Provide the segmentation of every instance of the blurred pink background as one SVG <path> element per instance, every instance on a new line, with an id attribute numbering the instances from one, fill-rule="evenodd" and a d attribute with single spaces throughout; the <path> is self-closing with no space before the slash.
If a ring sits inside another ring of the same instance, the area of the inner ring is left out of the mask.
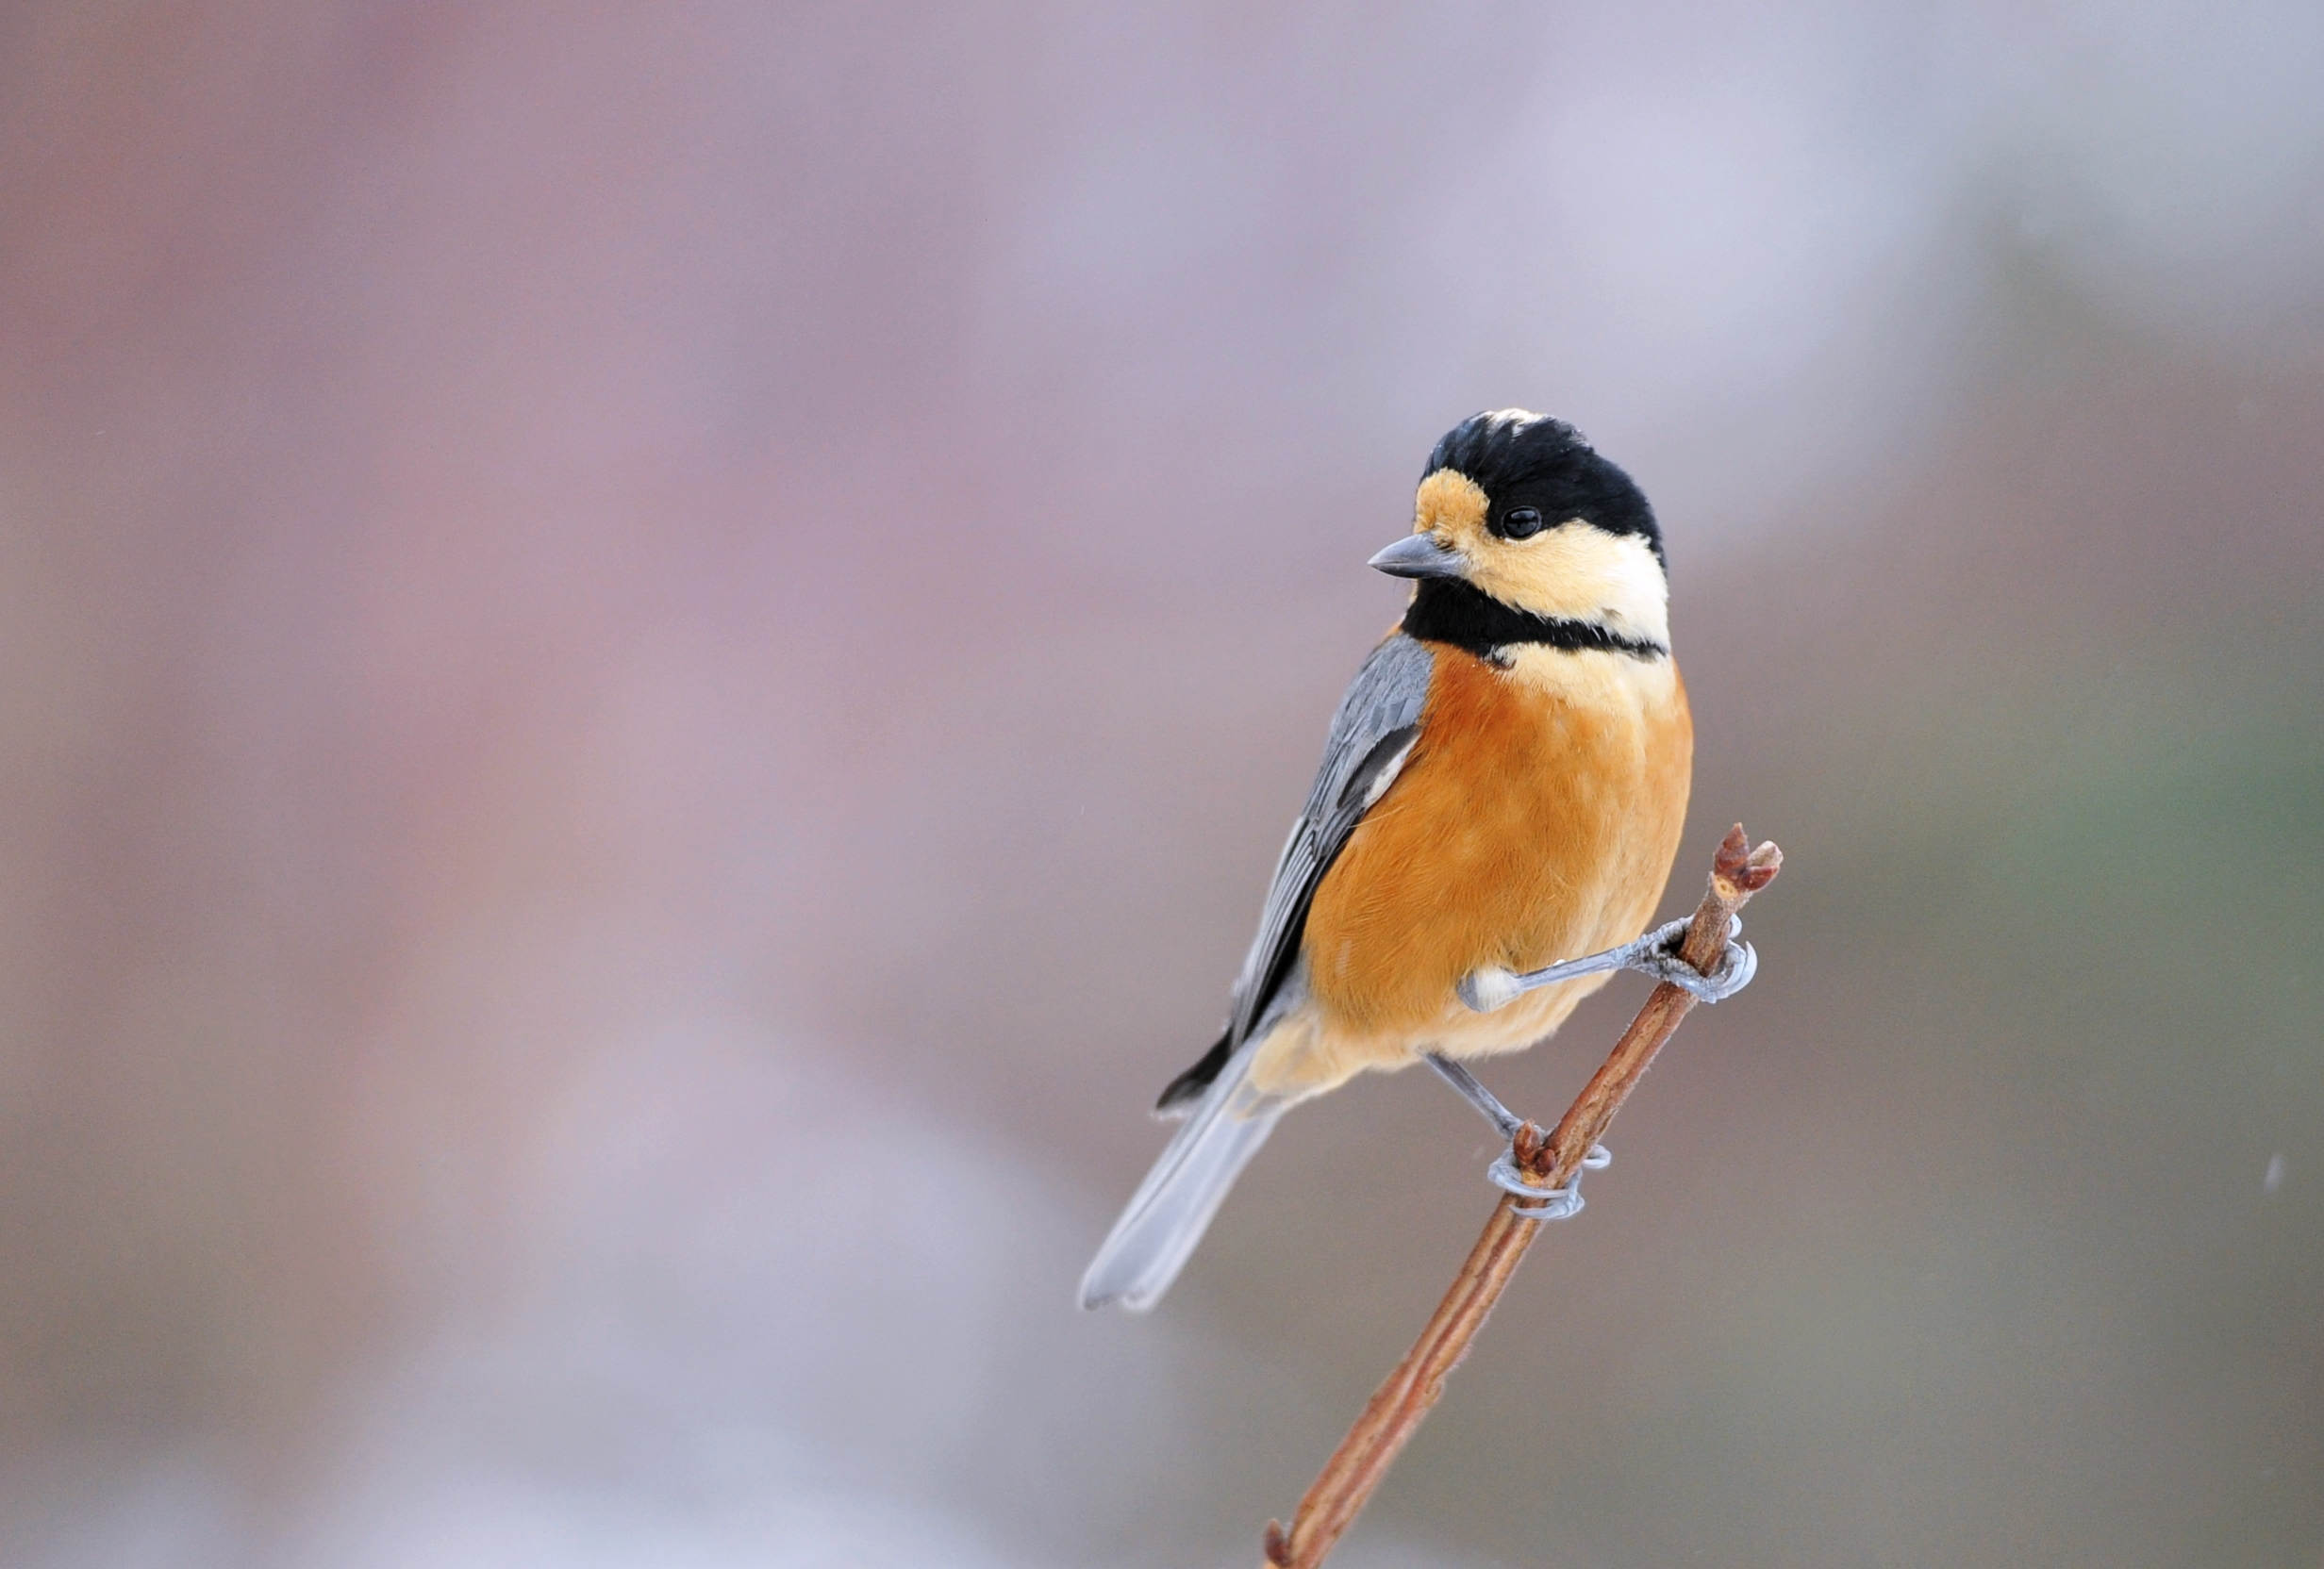
<path id="1" fill-rule="evenodd" d="M 1336 1564 L 2324 1563 L 2324 972 L 2314 957 L 2324 811 L 2324 13 L 2312 6 L 1570 7 L 472 6 L 249 3 L 0 8 L 0 1561 L 14 1565 L 1242 1565 L 1419 1325 L 1489 1207 L 1484 1131 L 1436 1083 L 1377 1080 L 1291 1118 L 1157 1314 L 1082 1316 L 1073 1280 L 1161 1137 L 1143 1108 L 1208 1041 L 1337 691 L 1401 601 L 1362 561 L 1405 528 L 1420 458 L 1458 417 L 1514 403 L 1570 417 L 1639 478 L 1665 518 L 1701 760 L 1673 914 L 1735 818 L 1792 855 L 1751 919 L 1762 981 L 1688 1027 L 1621 1122 L 1585 1217 L 1551 1234 Z M 1644 992 L 1626 981 L 1492 1082 L 1523 1112 L 1554 1115 Z"/>

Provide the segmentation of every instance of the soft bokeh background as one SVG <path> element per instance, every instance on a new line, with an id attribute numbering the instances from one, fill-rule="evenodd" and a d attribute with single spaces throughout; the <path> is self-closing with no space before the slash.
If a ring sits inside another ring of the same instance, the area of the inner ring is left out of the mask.
<path id="1" fill-rule="evenodd" d="M 1674 913 L 1733 818 L 1785 844 L 1791 870 L 1751 917 L 1766 967 L 1750 997 L 1692 1022 L 1621 1123 L 1585 1219 L 1551 1234 L 1339 1561 L 1363 1564 L 2303 1565 L 2324 1562 L 2324 14 L 2312 5 L 1317 8 L 672 4 L 619 8 L 226 0 L 0 7 L 0 1558 L 10 1565 L 1244 1565 L 1433 1303 L 1488 1206 L 1482 1128 L 1433 1082 L 1378 1080 L 1291 1119 L 1158 1314 L 1082 1316 L 1072 1282 L 1159 1139 L 1144 1105 L 1208 1039 L 1336 694 L 1400 599 L 1362 560 L 1403 529 L 1421 455 L 1453 419 L 1507 403 L 1564 413 L 1638 475 L 1666 517 L 1702 760 Z M 1536 1115 L 1558 1110 L 1645 988 L 1624 981 L 1494 1083 Z"/>

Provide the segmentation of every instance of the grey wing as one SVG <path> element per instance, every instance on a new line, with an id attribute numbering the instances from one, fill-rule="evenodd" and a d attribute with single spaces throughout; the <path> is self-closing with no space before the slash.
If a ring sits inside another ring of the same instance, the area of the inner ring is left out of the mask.
<path id="1" fill-rule="evenodd" d="M 1316 888 L 1364 814 L 1391 784 L 1415 741 L 1434 660 L 1425 646 L 1398 632 L 1375 648 L 1346 691 L 1334 717 L 1311 795 L 1284 846 L 1265 900 L 1259 928 L 1232 992 L 1230 1019 L 1219 1041 L 1164 1089 L 1154 1108 L 1158 1115 L 1177 1116 L 1219 1082 L 1244 1043 L 1256 1032 L 1270 1007 L 1289 999 L 1284 984 L 1296 964 L 1306 914 Z"/>
<path id="2" fill-rule="evenodd" d="M 1114 1301 L 1139 1310 L 1156 1301 L 1180 1271 L 1237 1176 L 1266 1138 L 1287 1102 L 1257 1091 L 1249 1082 L 1252 1060 L 1246 1046 L 1271 1008 L 1288 1004 L 1306 915 L 1316 888 L 1363 816 L 1391 785 L 1417 736 L 1434 658 L 1423 647 L 1399 633 L 1375 649 L 1350 686 L 1336 713 L 1314 787 L 1277 864 L 1257 933 L 1234 991 L 1234 1013 L 1227 1032 L 1206 1055 L 1164 1090 L 1157 1111 L 1187 1118 L 1132 1197 L 1086 1272 L 1080 1291 L 1085 1307 Z"/>
<path id="3" fill-rule="evenodd" d="M 1225 1041 L 1229 1053 L 1247 1040 L 1296 959 L 1307 912 L 1314 891 L 1363 816 L 1393 782 L 1416 738 L 1435 657 L 1424 645 L 1398 632 L 1374 650 L 1349 686 L 1334 717 L 1319 771 L 1305 807 L 1293 826 L 1270 885 L 1257 933 L 1234 988 L 1232 1018 Z"/>

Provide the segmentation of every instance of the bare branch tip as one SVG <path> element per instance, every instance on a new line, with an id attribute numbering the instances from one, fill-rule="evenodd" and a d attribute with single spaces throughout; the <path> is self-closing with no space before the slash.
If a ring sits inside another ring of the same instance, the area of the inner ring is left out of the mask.
<path id="1" fill-rule="evenodd" d="M 1771 840 L 1761 844 L 1751 851 L 1738 883 L 1748 891 L 1756 892 L 1770 884 L 1780 872 L 1784 859 L 1780 847 Z"/>
<path id="2" fill-rule="evenodd" d="M 1263 1534 L 1264 1561 L 1272 1569 L 1292 1569 L 1293 1562 L 1287 1535 L 1280 1521 L 1270 1520 Z"/>
<path id="3" fill-rule="evenodd" d="M 1741 823 L 1733 826 L 1714 856 L 1713 881 L 1725 899 L 1735 899 L 1755 893 L 1773 881 L 1782 864 L 1782 851 L 1771 840 L 1752 848 Z"/>

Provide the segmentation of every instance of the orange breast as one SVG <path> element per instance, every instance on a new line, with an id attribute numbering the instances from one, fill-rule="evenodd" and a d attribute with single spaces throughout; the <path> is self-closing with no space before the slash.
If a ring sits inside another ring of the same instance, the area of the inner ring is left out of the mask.
<path id="1" fill-rule="evenodd" d="M 1303 937 L 1311 996 L 1323 1030 L 1381 1039 L 1426 1035 L 1459 1007 L 1452 988 L 1468 972 L 1489 963 L 1522 971 L 1606 948 L 1639 933 L 1660 899 L 1683 826 L 1691 766 L 1691 722 L 1674 667 L 1642 667 L 1619 654 L 1532 650 L 1519 671 L 1503 671 L 1462 652 L 1439 648 L 1415 748 L 1399 779 L 1355 831 L 1316 893 Z"/>

